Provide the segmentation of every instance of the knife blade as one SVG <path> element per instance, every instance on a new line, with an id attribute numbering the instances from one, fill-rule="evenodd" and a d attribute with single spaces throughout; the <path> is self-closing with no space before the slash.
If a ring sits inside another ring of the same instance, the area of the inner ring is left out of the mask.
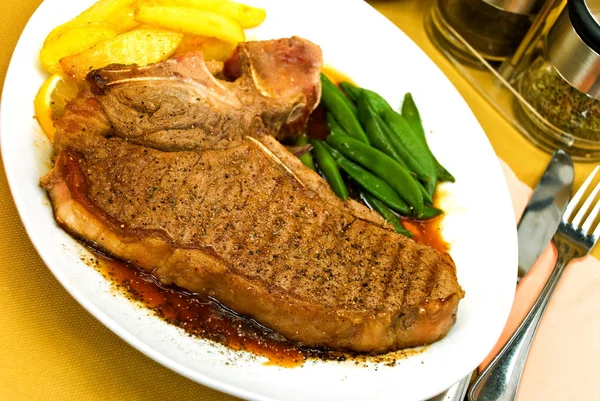
<path id="1" fill-rule="evenodd" d="M 555 152 L 534 191 L 525 209 L 517 228 L 518 236 L 518 259 L 519 263 L 518 274 L 519 280 L 526 275 L 538 259 L 556 232 L 572 193 L 574 174 L 573 161 L 568 153 L 560 149 Z"/>
<path id="2" fill-rule="evenodd" d="M 572 160 L 569 154 L 562 150 L 556 150 L 553 155 L 541 178 L 537 184 L 518 225 L 517 231 L 518 235 L 519 259 L 518 279 L 524 276 L 533 266 L 557 230 L 562 216 L 570 199 L 574 180 L 574 169 Z M 472 375 L 469 375 L 446 391 L 428 401 L 464 401 Z"/>

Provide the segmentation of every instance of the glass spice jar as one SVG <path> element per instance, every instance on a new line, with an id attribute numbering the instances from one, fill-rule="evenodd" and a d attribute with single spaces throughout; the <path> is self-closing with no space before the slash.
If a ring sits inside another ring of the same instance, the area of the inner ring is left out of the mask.
<path id="1" fill-rule="evenodd" d="M 471 64 L 478 64 L 477 60 L 470 49 L 462 43 L 461 38 L 484 58 L 489 61 L 502 61 L 513 54 L 526 34 L 544 1 L 543 0 L 434 0 L 426 21 L 428 31 L 433 40 L 440 46 L 451 52 L 454 57 Z"/>
<path id="2" fill-rule="evenodd" d="M 535 43 L 529 57 L 521 62 L 516 71 L 516 87 L 522 99 L 515 104 L 515 111 L 520 121 L 527 130 L 527 134 L 534 143 L 550 152 L 559 147 L 569 151 L 575 159 L 587 161 L 600 160 L 600 26 L 598 18 L 592 10 L 600 10 L 600 0 L 569 0 L 568 4 L 550 30 Z"/>

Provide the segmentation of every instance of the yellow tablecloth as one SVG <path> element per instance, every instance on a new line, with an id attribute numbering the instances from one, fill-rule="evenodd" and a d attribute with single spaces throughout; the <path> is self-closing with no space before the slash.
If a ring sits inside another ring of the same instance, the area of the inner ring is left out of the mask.
<path id="1" fill-rule="evenodd" d="M 54 278 L 38 256 L 28 239 L 18 216 L 3 171 L 0 175 L 0 309 L 0 400 L 162 400 L 167 399 L 188 400 L 231 400 L 236 399 L 192 382 L 159 365 L 132 348 L 98 322 L 73 300 Z M 433 46 L 425 34 L 420 16 L 429 1 L 417 0 L 371 1 L 371 3 L 394 22 L 418 44 L 446 74 L 469 104 L 488 136 L 497 154 L 507 162 L 521 180 L 531 185 L 536 182 L 550 156 L 534 147 L 496 113 Z M 20 34 L 30 16 L 41 0 L 1 0 L 0 5 L 0 84 L 3 84 L 10 57 Z M 577 184 L 581 183 L 593 166 L 589 164 L 577 164 Z"/>

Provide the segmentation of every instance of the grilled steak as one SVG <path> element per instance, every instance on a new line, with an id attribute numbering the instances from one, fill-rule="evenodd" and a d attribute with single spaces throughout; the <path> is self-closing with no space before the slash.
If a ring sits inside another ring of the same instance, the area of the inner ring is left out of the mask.
<path id="1" fill-rule="evenodd" d="M 173 284 L 210 297 L 293 340 L 308 346 L 376 353 L 431 343 L 443 337 L 453 325 L 459 300 L 463 297 L 450 256 L 395 233 L 379 216 L 354 201 L 341 202 L 318 175 L 305 167 L 274 138 L 295 134 L 319 101 L 321 56 L 319 47 L 299 38 L 241 44 L 221 72 L 228 80 L 215 79 L 198 54 L 188 54 L 150 67 L 112 66 L 89 73 L 90 88 L 68 104 L 65 114 L 57 123 L 55 166 L 40 182 L 49 193 L 56 220 L 63 228 L 90 245 L 152 273 L 164 284 Z"/>

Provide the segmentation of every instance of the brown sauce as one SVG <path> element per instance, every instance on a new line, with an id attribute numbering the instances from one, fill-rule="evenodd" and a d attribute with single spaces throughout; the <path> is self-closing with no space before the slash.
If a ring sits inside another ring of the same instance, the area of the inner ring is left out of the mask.
<path id="1" fill-rule="evenodd" d="M 297 345 L 254 321 L 238 315 L 211 298 L 202 297 L 175 286 L 163 286 L 151 275 L 127 263 L 108 258 L 102 255 L 96 254 L 98 270 L 132 300 L 139 302 L 152 311 L 160 318 L 185 330 L 188 334 L 218 342 L 234 350 L 244 350 L 256 355 L 267 357 L 271 363 L 286 367 L 300 366 L 309 355 Z"/>
<path id="2" fill-rule="evenodd" d="M 442 238 L 440 225 L 443 219 L 443 215 L 427 220 L 416 220 L 408 218 L 402 218 L 403 225 L 413 234 L 413 238 L 416 242 L 427 245 L 441 252 L 448 252 L 449 246 L 447 242 Z"/>
<path id="3" fill-rule="evenodd" d="M 181 328 L 190 335 L 216 342 L 236 351 L 247 351 L 254 355 L 262 356 L 268 359 L 267 364 L 291 368 L 299 366 L 309 359 L 340 361 L 351 359 L 356 363 L 367 362 L 378 362 L 392 365 L 402 358 L 422 352 L 423 348 L 401 350 L 388 354 L 371 357 L 371 356 L 327 350 L 307 348 L 286 339 L 279 334 L 261 325 L 255 321 L 237 314 L 211 298 L 192 293 L 176 286 L 164 286 L 153 276 L 128 263 L 110 258 L 91 249 L 95 257 L 91 259 L 82 256 L 83 261 L 95 268 L 114 285 L 115 289 L 127 296 L 131 300 L 139 303 L 165 321 Z"/>

